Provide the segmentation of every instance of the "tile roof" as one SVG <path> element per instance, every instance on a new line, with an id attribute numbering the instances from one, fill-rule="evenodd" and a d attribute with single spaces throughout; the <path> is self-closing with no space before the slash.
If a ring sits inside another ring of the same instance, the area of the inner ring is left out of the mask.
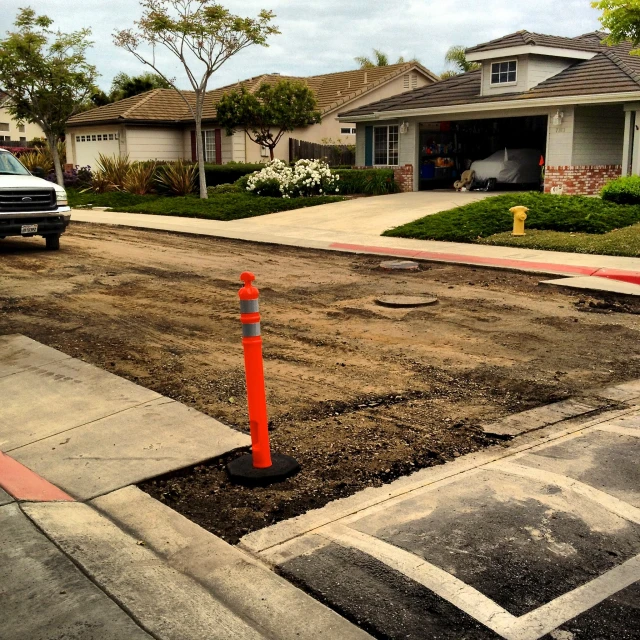
<path id="1" fill-rule="evenodd" d="M 621 93 L 640 92 L 640 57 L 629 55 L 633 47 L 629 42 L 611 47 L 600 45 L 600 52 L 591 59 L 577 62 L 561 72 L 551 77 L 527 91 L 515 93 L 504 93 L 488 96 L 481 96 L 481 70 L 469 72 L 437 83 L 395 96 L 345 112 L 339 112 L 340 116 L 361 116 L 379 112 L 442 107 L 491 102 L 510 102 L 546 98 Z M 605 34 L 598 33 L 595 35 L 589 34 L 579 37 L 593 41 Z"/>
<path id="2" fill-rule="evenodd" d="M 529 32 L 525 30 L 522 30 L 503 37 L 484 43 L 477 45 L 466 50 L 466 54 L 520 46 L 541 46 L 594 52 L 602 50 L 601 40 L 607 35 L 599 32 L 594 32 L 582 35 L 574 38 L 548 35 Z"/>
<path id="3" fill-rule="evenodd" d="M 399 64 L 306 77 L 282 76 L 278 74 L 265 74 L 251 78 L 207 92 L 203 113 L 203 120 L 214 120 L 216 115 L 215 105 L 224 92 L 242 85 L 250 91 L 255 91 L 263 82 L 272 83 L 282 79 L 304 80 L 316 95 L 320 110 L 324 114 L 335 109 L 372 90 L 378 86 L 413 69 L 417 69 L 424 75 L 434 81 L 438 80 L 437 76 L 418 63 L 408 62 Z M 193 121 L 189 108 L 179 93 L 172 89 L 156 89 L 133 97 L 125 99 L 75 115 L 68 121 L 69 125 L 108 123 L 119 122 L 155 122 L 172 123 Z M 195 93 L 185 91 L 185 96 L 193 106 L 195 100 Z"/>

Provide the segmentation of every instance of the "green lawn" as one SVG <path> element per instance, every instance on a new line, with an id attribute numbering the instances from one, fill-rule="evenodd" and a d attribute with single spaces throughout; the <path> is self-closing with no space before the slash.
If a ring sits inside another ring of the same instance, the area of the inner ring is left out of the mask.
<path id="1" fill-rule="evenodd" d="M 203 218 L 224 221 L 234 220 L 344 200 L 341 196 L 327 196 L 287 199 L 263 197 L 242 193 L 233 193 L 210 195 L 208 200 L 200 200 L 197 196 L 175 197 L 156 195 L 139 196 L 124 192 L 113 192 L 98 194 L 90 192 L 84 193 L 68 189 L 69 203 L 72 208 L 90 205 L 108 207 L 120 212 L 137 213 Z"/>
<path id="2" fill-rule="evenodd" d="M 432 215 L 385 232 L 387 236 L 499 245 L 574 252 L 632 256 L 640 256 L 640 216 L 640 205 L 620 205 L 594 198 L 579 196 L 559 196 L 536 193 L 515 193 L 495 197 Z M 527 236 L 518 238 L 510 235 L 514 218 L 508 209 L 516 205 L 524 205 L 530 209 L 526 223 Z"/>
<path id="3" fill-rule="evenodd" d="M 591 254 L 614 255 L 632 257 L 640 257 L 640 223 L 602 234 L 595 234 L 573 233 L 533 230 L 528 230 L 525 237 L 514 237 L 509 233 L 497 234 L 478 241 L 482 244 L 519 247 L 523 248 L 562 251 Z"/>

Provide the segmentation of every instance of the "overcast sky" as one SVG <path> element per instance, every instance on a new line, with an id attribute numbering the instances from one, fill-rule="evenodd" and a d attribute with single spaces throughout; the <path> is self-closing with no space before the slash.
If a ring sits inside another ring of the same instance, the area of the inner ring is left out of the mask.
<path id="1" fill-rule="evenodd" d="M 228 61 L 212 79 L 212 87 L 231 83 L 237 80 L 269 72 L 305 76 L 357 68 L 353 57 L 364 54 L 369 55 L 373 47 L 384 50 L 393 62 L 400 56 L 417 59 L 437 74 L 444 69 L 444 55 L 449 46 L 456 44 L 470 46 L 522 29 L 555 35 L 574 36 L 599 28 L 598 13 L 590 7 L 590 0 L 430 0 L 397 0 L 390 2 L 375 0 L 220 0 L 229 10 L 240 15 L 253 16 L 262 8 L 274 10 L 281 35 L 272 37 L 269 47 L 251 47 Z M 115 47 L 112 41 L 113 30 L 129 27 L 141 15 L 137 0 L 0 0 L 0 36 L 10 29 L 18 8 L 31 5 L 39 12 L 48 14 L 63 31 L 88 27 L 92 28 L 94 45 L 89 55 L 101 74 L 99 84 L 107 90 L 114 75 L 121 71 L 134 75 L 144 70 L 132 55 Z M 177 63 L 169 56 L 163 56 L 162 67 L 186 89 L 187 82 Z"/>

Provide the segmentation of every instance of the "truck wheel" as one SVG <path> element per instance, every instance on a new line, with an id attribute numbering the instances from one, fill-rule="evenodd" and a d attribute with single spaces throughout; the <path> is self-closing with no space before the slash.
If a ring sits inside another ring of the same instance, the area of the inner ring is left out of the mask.
<path id="1" fill-rule="evenodd" d="M 46 246 L 46 250 L 59 250 L 60 246 L 60 234 L 52 235 L 45 236 Z"/>

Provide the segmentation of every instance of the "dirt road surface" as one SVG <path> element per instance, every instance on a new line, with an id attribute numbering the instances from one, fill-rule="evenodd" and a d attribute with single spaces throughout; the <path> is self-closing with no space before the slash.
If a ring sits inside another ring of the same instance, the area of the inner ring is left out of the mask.
<path id="1" fill-rule="evenodd" d="M 8 239 L 0 242 L 0 333 L 21 333 L 196 408 L 243 431 L 247 424 L 237 291 L 242 270 L 254 271 L 261 294 L 265 364 L 273 449 L 296 457 L 304 468 L 297 477 L 265 490 L 229 486 L 224 471 L 225 460 L 217 460 L 169 477 L 147 483 L 143 488 L 215 533 L 233 542 L 245 533 L 407 473 L 466 453 L 490 443 L 478 427 L 481 422 L 581 393 L 599 385 L 640 377 L 640 319 L 631 308 L 538 286 L 539 276 L 445 265 L 425 265 L 419 273 L 390 273 L 379 270 L 376 258 L 73 223 L 58 252 L 46 252 L 36 239 Z M 378 307 L 373 299 L 382 294 L 435 295 L 438 305 L 412 310 Z"/>

